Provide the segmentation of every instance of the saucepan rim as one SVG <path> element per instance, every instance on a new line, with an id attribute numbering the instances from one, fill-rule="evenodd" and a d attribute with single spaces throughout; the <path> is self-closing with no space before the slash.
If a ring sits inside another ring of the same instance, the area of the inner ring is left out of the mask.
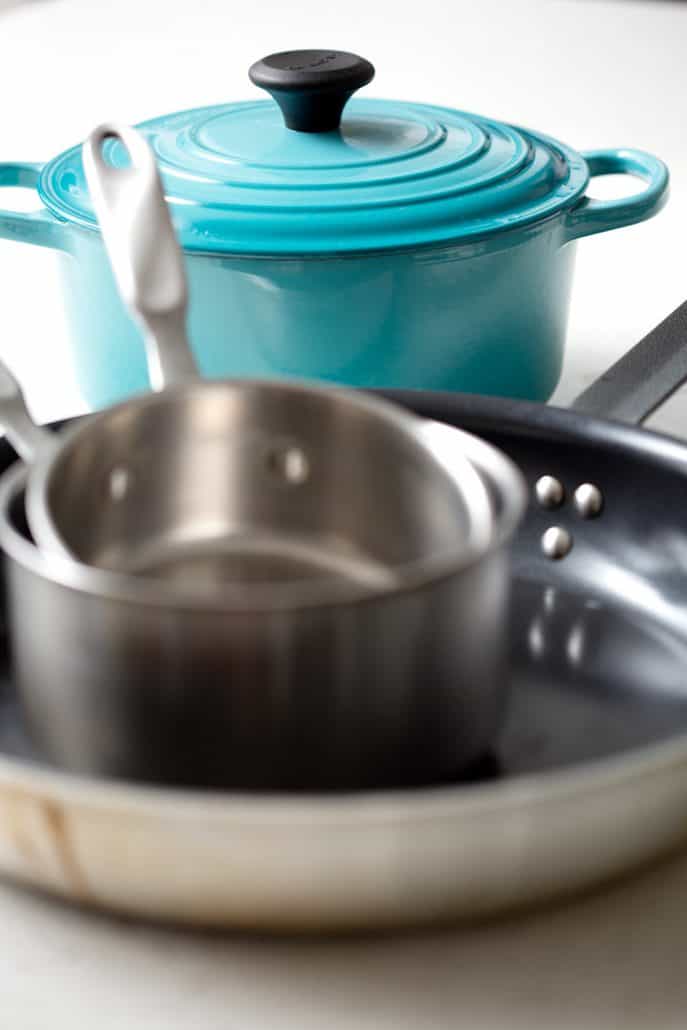
<path id="1" fill-rule="evenodd" d="M 473 539 L 454 553 L 438 553 L 394 569 L 395 583 L 372 588 L 333 580 L 292 582 L 281 584 L 245 584 L 235 587 L 220 584 L 208 590 L 208 584 L 179 583 L 95 568 L 70 558 L 42 551 L 16 526 L 12 513 L 18 495 L 25 496 L 29 472 L 21 462 L 0 476 L 0 545 L 7 554 L 42 579 L 89 596 L 172 609 L 206 609 L 240 614 L 364 604 L 393 600 L 450 578 L 477 564 L 509 541 L 521 518 L 526 502 L 526 491 L 520 472 L 509 458 L 481 439 L 454 427 L 447 427 L 459 448 L 459 454 L 477 470 L 490 495 L 498 495 L 498 503 L 493 506 L 490 531 L 473 534 Z M 382 417 L 407 438 L 414 439 L 440 467 L 442 463 L 420 435 L 434 422 L 409 414 L 393 403 L 370 395 L 336 387 L 336 396 Z M 176 394 L 192 390 L 221 389 L 228 381 L 205 380 L 165 390 L 162 394 L 143 395 L 103 412 L 103 417 L 136 404 L 169 403 Z M 274 387 L 280 391 L 289 390 L 331 395 L 332 387 L 291 382 L 250 379 L 233 381 L 242 387 Z M 72 433 L 88 432 L 91 420 L 99 415 L 89 417 L 75 430 L 68 429 L 61 442 L 69 441 Z M 49 476 L 51 462 L 39 468 L 34 465 L 31 475 Z"/>

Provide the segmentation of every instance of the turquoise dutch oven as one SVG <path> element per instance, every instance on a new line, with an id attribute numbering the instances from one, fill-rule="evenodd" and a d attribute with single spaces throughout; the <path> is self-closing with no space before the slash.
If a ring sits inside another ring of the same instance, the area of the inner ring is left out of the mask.
<path id="1" fill-rule="evenodd" d="M 647 219 L 663 205 L 669 176 L 661 160 L 634 149 L 611 149 L 582 154 L 542 134 L 440 106 L 349 97 L 374 76 L 372 64 L 354 55 L 333 51 L 295 51 L 267 57 L 250 68 L 250 79 L 273 97 L 202 108 L 156 118 L 139 125 L 154 149 L 187 263 L 191 294 L 190 331 L 200 369 L 206 376 L 300 377 L 361 386 L 456 390 L 544 400 L 554 391 L 561 371 L 576 239 Z M 143 346 L 121 303 L 101 243 L 77 145 L 44 165 L 25 163 L 0 164 L 0 185 L 36 187 L 44 208 L 31 214 L 0 211 L 0 235 L 60 250 L 79 381 L 86 401 L 96 409 L 148 388 Z M 623 199 L 600 201 L 585 196 L 591 176 L 625 172 L 645 181 L 642 191 Z M 114 165 L 129 159 L 113 140 L 108 155 Z"/>

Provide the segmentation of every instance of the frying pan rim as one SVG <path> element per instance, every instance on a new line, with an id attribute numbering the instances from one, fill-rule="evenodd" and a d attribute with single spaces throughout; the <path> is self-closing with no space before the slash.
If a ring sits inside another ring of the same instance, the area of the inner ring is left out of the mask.
<path id="1" fill-rule="evenodd" d="M 497 429 L 501 432 L 529 430 L 528 435 L 541 435 L 543 429 L 550 432 L 549 442 L 572 442 L 592 445 L 598 443 L 609 449 L 636 452 L 633 456 L 671 466 L 677 471 L 687 471 L 687 442 L 667 433 L 617 420 L 589 414 L 570 408 L 526 400 L 467 393 L 455 394 L 445 391 L 430 392 L 422 390 L 385 389 L 374 392 L 379 396 L 411 409 L 417 414 L 443 421 L 456 428 L 463 428 L 459 420 L 463 415 L 472 422 L 466 431 L 478 435 L 483 430 Z M 484 426 L 472 423 L 484 420 Z M 444 409 L 441 414 L 436 409 Z"/>

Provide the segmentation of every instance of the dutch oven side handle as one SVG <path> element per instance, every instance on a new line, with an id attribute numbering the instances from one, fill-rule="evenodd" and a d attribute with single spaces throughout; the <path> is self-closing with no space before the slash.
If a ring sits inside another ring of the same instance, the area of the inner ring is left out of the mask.
<path id="1" fill-rule="evenodd" d="M 55 218 L 44 208 L 29 213 L 0 209 L 0 237 L 66 251 L 68 231 L 64 225 Z M 0 163 L 0 187 L 12 187 L 35 189 L 43 166 L 39 163 L 23 162 Z"/>
<path id="2" fill-rule="evenodd" d="M 585 196 L 566 215 L 566 224 L 568 241 L 581 237 L 633 224 L 648 219 L 660 211 L 668 198 L 669 174 L 666 165 L 659 159 L 643 151 L 624 148 L 586 152 L 582 155 L 588 165 L 590 177 L 614 174 L 627 174 L 643 180 L 647 184 L 644 189 L 630 196 L 611 200 L 598 200 Z"/>

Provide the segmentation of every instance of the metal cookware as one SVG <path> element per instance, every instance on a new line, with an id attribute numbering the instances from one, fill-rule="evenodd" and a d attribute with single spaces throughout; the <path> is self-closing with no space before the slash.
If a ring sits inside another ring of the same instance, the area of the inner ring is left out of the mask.
<path id="1" fill-rule="evenodd" d="M 252 82 L 269 90 L 278 101 L 253 99 L 161 116 L 139 126 L 154 149 L 186 258 L 191 288 L 190 330 L 204 376 L 305 377 L 352 385 L 456 390 L 540 399 L 551 396 L 560 374 L 577 238 L 649 218 L 663 205 L 669 180 L 664 164 L 646 153 L 621 147 L 582 154 L 546 135 L 464 112 L 423 103 L 347 98 L 372 78 L 372 65 L 357 56 L 333 51 L 306 51 L 272 55 L 250 68 Z M 44 165 L 18 162 L 0 165 L 0 185 L 36 187 L 44 208 L 32 214 L 0 211 L 0 234 L 60 250 L 66 301 L 82 393 L 93 408 L 102 407 L 146 387 L 146 370 L 138 327 L 130 322 L 113 283 L 77 145 Z M 611 173 L 635 175 L 647 183 L 635 196 L 600 202 L 585 195 L 591 177 Z M 125 149 L 112 142 L 111 160 L 126 164 Z"/>
<path id="2" fill-rule="evenodd" d="M 18 589 L 13 619 L 29 603 L 44 646 L 23 648 L 18 633 L 13 643 L 17 674 L 32 731 L 46 752 L 68 768 L 112 775 L 217 786 L 337 788 L 436 779 L 479 756 L 500 725 L 507 696 L 507 549 L 525 504 L 520 475 L 509 460 L 475 437 L 411 416 L 387 401 L 331 387 L 244 381 L 189 382 L 106 410 L 70 432 L 48 467 L 32 469 L 26 506 L 31 526 L 36 482 L 68 550 L 87 564 L 59 561 L 49 553 Z M 151 150 L 132 130 L 105 125 L 87 142 L 87 160 L 118 282 L 149 330 L 162 384 L 180 368 L 187 379 L 192 361 L 184 362 L 183 275 L 173 259 L 174 233 L 150 231 L 141 242 L 137 225 L 156 226 L 163 203 Z M 128 147 L 132 163 L 124 169 L 110 167 L 99 148 L 113 133 Z M 181 725 L 190 732 L 182 752 L 177 745 Z"/>
<path id="3" fill-rule="evenodd" d="M 300 548 L 268 534 L 262 551 L 254 534 L 246 547 L 209 562 L 197 548 L 185 555 L 184 540 L 162 579 L 100 570 L 39 551 L 17 525 L 24 507 L 25 469 L 14 469 L 1 484 L 0 495 L 6 516 L 0 530 L 11 561 L 9 583 L 13 667 L 31 732 L 41 750 L 59 764 L 75 771 L 153 781 L 257 789 L 346 788 L 440 781 L 479 756 L 499 729 L 507 702 L 508 545 L 523 510 L 520 483 L 509 461 L 488 445 L 464 433 L 460 446 L 489 488 L 495 529 L 486 547 L 471 548 L 458 493 L 442 492 L 413 458 L 413 437 L 407 436 L 391 454 L 373 417 L 366 428 L 360 410 L 346 412 L 337 426 L 373 455 L 380 448 L 404 467 L 409 490 L 421 499 L 401 528 L 397 511 L 376 505 L 385 491 L 390 504 L 398 490 L 392 470 L 349 462 L 334 474 L 324 449 L 311 451 L 311 500 L 302 511 L 328 515 L 330 534 Z M 459 552 L 387 570 L 399 551 L 448 539 L 447 523 L 464 531 Z M 298 538 L 301 504 L 283 504 L 282 514 L 297 513 L 282 524 Z M 369 552 L 361 557 L 341 542 L 358 531 Z M 274 483 L 281 495 L 303 484 Z M 318 418 L 317 406 L 309 406 L 308 418 Z"/>
<path id="4" fill-rule="evenodd" d="M 568 894 L 640 866 L 687 838 L 687 632 L 684 500 L 687 483 L 687 445 L 674 439 L 590 415 L 594 408 L 638 422 L 687 375 L 687 305 L 683 307 L 583 397 L 581 412 L 488 398 L 410 394 L 406 398 L 418 412 L 482 434 L 504 448 L 520 466 L 530 487 L 530 505 L 514 543 L 511 619 L 513 695 L 508 718 L 492 749 L 460 780 L 417 789 L 352 792 L 344 795 L 225 793 L 162 789 L 59 773 L 33 751 L 24 734 L 14 684 L 6 677 L 0 688 L 0 869 L 6 874 L 89 905 L 175 922 L 285 930 L 327 931 L 470 918 Z M 17 663 L 43 648 L 46 618 L 34 621 L 54 583 L 51 567 L 30 542 L 22 516 L 22 469 L 4 481 L 0 521 Z M 180 719 L 176 745 L 181 754 L 194 740 L 194 725 Z M 565 557 L 552 558 L 551 529 L 570 546 Z M 55 648 L 54 693 L 64 694 L 65 675 Z"/>

